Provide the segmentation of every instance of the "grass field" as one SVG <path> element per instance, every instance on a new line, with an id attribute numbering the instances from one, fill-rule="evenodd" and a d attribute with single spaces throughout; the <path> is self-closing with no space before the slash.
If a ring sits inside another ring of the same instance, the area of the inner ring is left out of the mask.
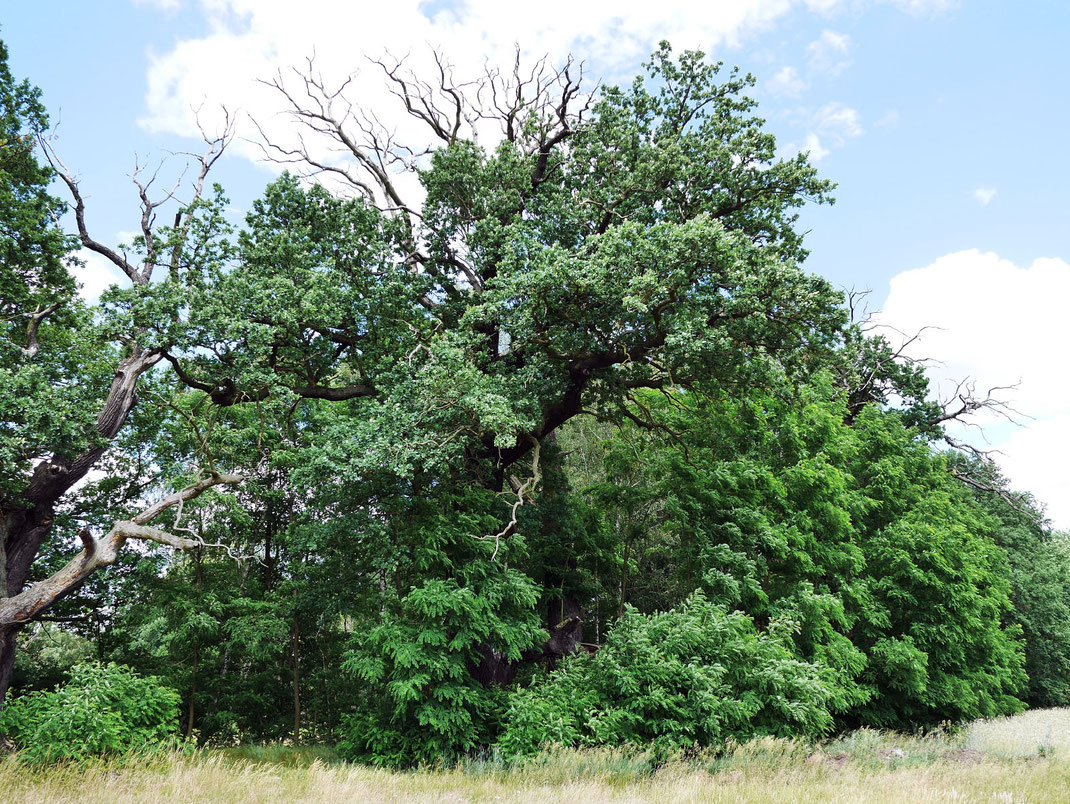
<path id="1" fill-rule="evenodd" d="M 1070 709 L 1034 711 L 1014 718 L 975 723 L 953 735 L 910 737 L 863 730 L 820 745 L 788 740 L 760 739 L 721 754 L 703 754 L 656 765 L 647 754 L 620 751 L 553 751 L 518 766 L 495 760 L 471 760 L 454 769 L 398 773 L 339 763 L 327 749 L 295 749 L 279 746 L 203 752 L 187 757 L 176 755 L 135 762 L 31 770 L 11 758 L 0 763 L 0 802 L 7 804 L 51 802 L 450 802 L 475 801 L 570 802 L 800 802 L 1070 802 Z"/>

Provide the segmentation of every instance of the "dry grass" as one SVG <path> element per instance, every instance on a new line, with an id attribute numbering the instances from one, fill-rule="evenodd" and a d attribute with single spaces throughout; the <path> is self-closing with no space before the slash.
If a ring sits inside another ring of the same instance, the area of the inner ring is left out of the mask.
<path id="1" fill-rule="evenodd" d="M 1012 718 L 1002 718 L 972 723 L 965 731 L 965 744 L 970 748 L 998 756 L 1011 757 L 1033 756 L 1038 755 L 1056 757 L 1070 761 L 1070 709 L 1033 710 Z"/>
<path id="2" fill-rule="evenodd" d="M 240 753 L 204 752 L 193 757 L 171 756 L 131 763 L 31 770 L 13 760 L 0 761 L 0 803 L 57 802 L 460 802 L 475 801 L 560 802 L 946 802 L 1070 802 L 1070 710 L 1057 710 L 974 724 L 955 738 L 939 735 L 916 738 L 862 731 L 817 747 L 801 741 L 764 739 L 742 745 L 725 755 L 706 754 L 672 761 L 656 769 L 650 755 L 616 750 L 552 752 L 524 765 L 512 766 L 493 760 L 469 762 L 455 769 L 400 773 L 326 762 L 330 754 L 272 749 Z"/>

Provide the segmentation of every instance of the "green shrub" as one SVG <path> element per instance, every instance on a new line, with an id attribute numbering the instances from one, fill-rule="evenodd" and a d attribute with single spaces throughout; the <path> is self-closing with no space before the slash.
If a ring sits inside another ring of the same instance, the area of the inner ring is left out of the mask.
<path id="1" fill-rule="evenodd" d="M 0 729 L 10 736 L 22 750 L 21 758 L 32 763 L 85 759 L 91 756 L 139 753 L 173 743 L 177 737 L 180 697 L 174 690 L 161 686 L 155 678 L 139 676 L 128 668 L 114 664 L 84 663 L 71 668 L 69 682 L 53 691 L 28 693 L 10 700 L 0 714 Z"/>
<path id="2" fill-rule="evenodd" d="M 566 662 L 555 673 L 538 676 L 530 687 L 515 691 L 510 697 L 505 726 L 498 743 L 504 755 L 531 754 L 544 745 L 642 745 L 661 751 L 722 744 L 730 738 L 740 740 L 762 735 L 819 737 L 831 728 L 833 720 L 828 707 L 831 695 L 819 667 L 792 657 L 792 623 L 775 620 L 766 631 L 760 631 L 746 614 L 730 612 L 696 592 L 683 605 L 664 613 L 644 615 L 630 609 L 609 634 L 606 644 L 593 656 L 579 655 Z"/>
<path id="3" fill-rule="evenodd" d="M 479 662 L 481 644 L 490 645 L 513 661 L 544 637 L 532 612 L 537 594 L 529 578 L 514 570 L 498 568 L 489 562 L 469 561 L 459 572 L 463 580 L 430 580 L 409 590 L 397 613 L 390 613 L 365 634 L 357 634 L 344 668 L 355 676 L 366 692 L 363 702 L 345 719 L 338 751 L 344 758 L 385 766 L 433 765 L 453 761 L 490 743 L 500 714 L 501 689 L 483 687 L 469 669 Z"/>

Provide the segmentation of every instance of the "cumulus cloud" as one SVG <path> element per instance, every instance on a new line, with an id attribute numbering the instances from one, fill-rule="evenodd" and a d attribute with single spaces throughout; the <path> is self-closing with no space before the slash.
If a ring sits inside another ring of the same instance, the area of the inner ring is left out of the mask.
<path id="1" fill-rule="evenodd" d="M 431 46 L 451 56 L 461 78 L 479 72 L 485 64 L 511 64 L 518 39 L 526 61 L 546 54 L 556 64 L 570 52 L 584 57 L 590 70 L 610 82 L 628 80 L 661 39 L 669 39 L 677 49 L 696 48 L 718 52 L 741 44 L 794 12 L 832 16 L 862 0 L 725 0 L 697 5 L 688 0 L 594 0 L 582 3 L 546 0 L 533 15 L 528 8 L 492 0 L 469 0 L 447 3 L 401 0 L 390 3 L 339 3 L 334 0 L 304 0 L 298 12 L 290 0 L 135 0 L 168 11 L 180 5 L 196 6 L 207 24 L 204 36 L 177 41 L 170 51 L 150 54 L 146 111 L 140 121 L 147 130 L 199 137 L 197 119 L 212 132 L 220 128 L 223 108 L 245 114 L 240 135 L 256 140 L 258 135 L 248 120 L 255 119 L 274 140 L 293 131 L 281 97 L 259 82 L 315 56 L 315 70 L 332 86 L 359 70 L 350 90 L 367 108 L 386 109 L 382 77 L 364 56 L 410 55 L 417 73 L 425 69 Z M 851 45 L 848 35 L 827 29 L 808 47 L 808 73 L 816 67 L 834 74 L 847 64 Z M 950 0 L 868 0 L 872 3 L 890 2 L 913 14 L 947 7 Z M 791 67 L 783 69 L 770 83 L 789 95 L 802 90 L 805 80 Z M 264 156 L 258 147 L 239 139 L 233 149 L 256 161 Z M 397 122 L 405 134 L 406 120 L 387 116 L 388 127 Z M 816 132 L 825 144 L 835 143 L 828 133 Z"/>
<path id="2" fill-rule="evenodd" d="M 831 75 L 836 75 L 843 71 L 849 65 L 850 39 L 848 35 L 828 30 L 824 30 L 819 38 L 808 45 L 807 50 L 810 68 L 814 71 Z"/>
<path id="3" fill-rule="evenodd" d="M 972 377 L 981 391 L 991 387 L 1018 385 L 1001 395 L 1028 417 L 1020 428 L 1007 427 L 994 417 L 981 421 L 991 445 L 1004 455 L 996 457 L 1016 487 L 1031 491 L 1049 506 L 1049 516 L 1061 527 L 1070 527 L 1070 467 L 1065 458 L 1070 445 L 1070 374 L 1062 369 L 1061 361 L 1067 346 L 1064 304 L 1070 296 L 1070 265 L 1061 259 L 1041 258 L 1025 269 L 991 252 L 969 250 L 946 255 L 926 267 L 902 273 L 892 279 L 889 296 L 876 322 L 910 335 L 927 328 L 910 348 L 912 356 L 934 358 L 942 362 L 928 369 L 936 394 L 946 397 L 961 379 Z M 963 431 L 960 435 L 976 442 L 977 432 Z M 887 330 L 892 341 L 898 336 Z"/>
<path id="4" fill-rule="evenodd" d="M 972 195 L 982 206 L 986 206 L 994 199 L 997 194 L 996 188 L 992 187 L 978 187 L 973 191 Z"/>
<path id="5" fill-rule="evenodd" d="M 767 82 L 766 87 L 775 94 L 790 96 L 798 96 L 807 86 L 807 82 L 802 79 L 796 69 L 791 66 L 785 66 L 780 70 Z"/>
<path id="6" fill-rule="evenodd" d="M 338 3 L 331 0 L 304 0 L 298 14 L 289 0 L 200 0 L 201 11 L 209 23 L 209 33 L 200 38 L 179 41 L 170 52 L 152 54 L 148 78 L 147 111 L 141 122 L 149 130 L 198 136 L 194 110 L 199 108 L 202 122 L 218 124 L 220 106 L 245 110 L 272 134 L 288 125 L 278 116 L 284 107 L 279 96 L 257 82 L 315 55 L 315 68 L 331 85 L 360 70 L 351 89 L 371 106 L 382 100 L 382 75 L 364 56 L 411 55 L 417 71 L 427 59 L 429 47 L 438 47 L 454 61 L 459 77 L 477 73 L 487 61 L 493 65 L 511 64 L 518 37 L 526 60 L 546 54 L 556 63 L 572 51 L 596 64 L 600 77 L 627 79 L 661 39 L 669 39 L 677 49 L 731 47 L 785 15 L 799 0 L 741 0 L 695 5 L 688 0 L 665 0 L 657 4 L 632 0 L 577 3 L 564 0 L 547 0 L 534 15 L 526 8 L 490 0 L 475 0 L 429 11 L 424 0 L 398 0 L 390 4 Z M 253 157 L 261 155 L 255 148 L 246 152 Z"/>
<path id="7" fill-rule="evenodd" d="M 817 132 L 835 140 L 838 145 L 842 145 L 847 139 L 859 136 L 863 131 L 859 113 L 853 108 L 838 102 L 831 102 L 819 109 L 813 116 L 813 124 Z"/>
<path id="8" fill-rule="evenodd" d="M 104 257 L 94 252 L 81 248 L 75 255 L 82 264 L 73 266 L 72 271 L 79 285 L 79 295 L 87 302 L 91 304 L 96 303 L 103 291 L 111 285 L 118 283 L 122 284 L 127 279 L 120 270 Z"/>
<path id="9" fill-rule="evenodd" d="M 1030 491 L 1046 508 L 1046 513 L 1056 528 L 1070 530 L 1070 495 L 1067 491 L 1070 480 L 1069 473 L 1062 469 L 1066 455 L 1070 453 L 1070 413 L 1034 421 L 1009 435 L 1000 445 L 1001 454 L 996 457 L 1002 469 L 1018 488 Z"/>

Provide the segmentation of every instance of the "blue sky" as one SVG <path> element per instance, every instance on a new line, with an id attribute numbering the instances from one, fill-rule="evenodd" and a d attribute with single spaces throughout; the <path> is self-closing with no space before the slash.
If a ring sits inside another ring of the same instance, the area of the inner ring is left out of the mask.
<path id="1" fill-rule="evenodd" d="M 661 37 L 679 47 L 698 47 L 755 75 L 761 112 L 786 152 L 809 148 L 824 175 L 839 183 L 835 206 L 809 209 L 801 217 L 812 253 L 807 267 L 843 287 L 869 288 L 881 322 L 906 331 L 935 325 L 915 348 L 945 361 L 931 370 L 937 386 L 972 375 L 980 389 L 1020 382 L 1010 401 L 1034 418 L 1020 427 L 989 421 L 984 431 L 1013 481 L 1044 499 L 1056 524 L 1070 527 L 1070 501 L 1061 500 L 1070 478 L 1059 457 L 1070 451 L 1070 392 L 1062 318 L 1070 293 L 1070 232 L 1067 222 L 1070 167 L 1064 152 L 1070 117 L 1065 80 L 1070 73 L 1070 4 L 1052 0 L 1023 3 L 938 0 L 723 0 L 693 7 L 683 0 L 596 2 L 544 1 L 537 17 L 489 0 L 456 3 L 397 0 L 392 4 L 259 0 L 150 0 L 85 3 L 43 1 L 7 5 L 0 22 L 14 72 L 40 86 L 59 129 L 58 151 L 81 179 L 96 237 L 113 241 L 136 226 L 138 210 L 129 177 L 136 156 L 152 165 L 168 150 L 197 150 L 190 107 L 200 106 L 205 120 L 220 103 L 247 112 L 268 126 L 285 127 L 269 94 L 253 82 L 314 52 L 325 76 L 342 76 L 362 66 L 362 54 L 421 52 L 431 42 L 453 57 L 460 69 L 506 57 L 514 41 L 527 53 L 586 58 L 588 75 L 626 81 Z M 273 173 L 255 162 L 256 148 L 240 144 L 218 166 L 214 178 L 225 185 L 238 211 L 246 208 Z M 103 282 L 100 263 L 90 263 L 87 290 Z"/>

